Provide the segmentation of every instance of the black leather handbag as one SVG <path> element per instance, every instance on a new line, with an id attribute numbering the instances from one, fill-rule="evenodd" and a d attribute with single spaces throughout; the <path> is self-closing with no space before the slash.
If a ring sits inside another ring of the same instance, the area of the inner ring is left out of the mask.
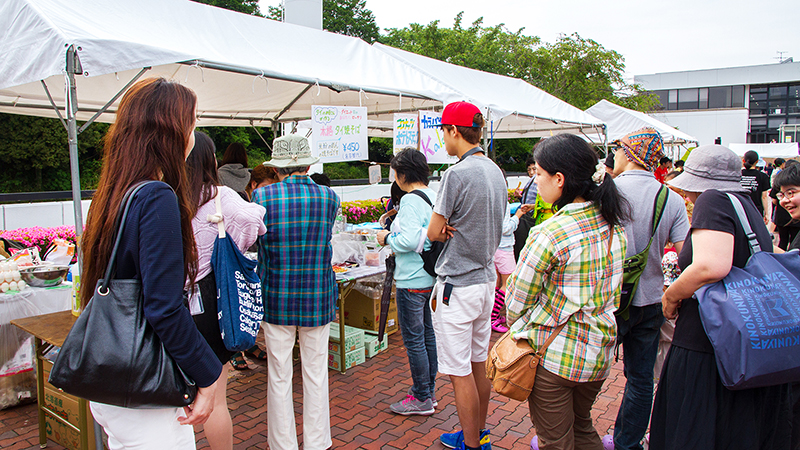
<path id="1" fill-rule="evenodd" d="M 126 193 L 116 219 L 117 232 L 112 253 L 103 279 L 98 280 L 93 296 L 67 336 L 50 373 L 48 382 L 68 393 L 95 402 L 124 407 L 139 408 L 179 407 L 192 404 L 196 394 L 196 385 L 180 368 L 169 354 L 144 316 L 141 282 L 135 279 L 114 279 L 117 252 L 131 201 L 136 192 L 149 182 L 143 182 L 131 187 Z"/>

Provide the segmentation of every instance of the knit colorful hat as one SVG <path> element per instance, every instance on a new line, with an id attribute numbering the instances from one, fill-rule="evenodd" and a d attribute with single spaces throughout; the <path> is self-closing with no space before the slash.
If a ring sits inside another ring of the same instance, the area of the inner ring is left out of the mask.
<path id="1" fill-rule="evenodd" d="M 629 134 L 620 139 L 613 142 L 612 145 L 619 147 L 623 150 L 628 160 L 638 164 L 644 167 L 649 171 L 653 172 L 658 165 L 660 159 L 664 156 L 663 151 L 663 143 L 662 138 L 658 132 L 652 128 L 644 128 Z"/>

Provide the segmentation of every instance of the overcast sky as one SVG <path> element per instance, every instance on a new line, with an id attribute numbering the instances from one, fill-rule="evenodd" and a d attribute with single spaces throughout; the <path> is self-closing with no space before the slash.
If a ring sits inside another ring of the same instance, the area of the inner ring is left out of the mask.
<path id="1" fill-rule="evenodd" d="M 464 10 L 464 26 L 483 16 L 485 27 L 503 23 L 512 32 L 524 26 L 524 34 L 538 36 L 545 42 L 555 42 L 560 34 L 578 33 L 622 54 L 626 64 L 626 76 L 664 72 L 777 63 L 778 51 L 785 51 L 784 57 L 791 57 L 800 62 L 800 26 L 797 22 L 797 0 L 672 0 L 667 2 L 651 0 L 492 0 L 401 0 L 366 0 L 367 8 L 372 10 L 382 33 L 384 28 L 402 28 L 411 23 L 427 24 L 434 20 L 440 20 L 440 26 L 451 28 L 455 14 Z M 260 0 L 261 10 L 266 13 L 267 5 L 277 5 L 279 0 Z"/>

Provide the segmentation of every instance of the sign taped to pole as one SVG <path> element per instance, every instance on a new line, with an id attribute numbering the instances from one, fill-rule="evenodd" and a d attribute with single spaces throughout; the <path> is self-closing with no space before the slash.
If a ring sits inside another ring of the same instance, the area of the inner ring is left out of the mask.
<path id="1" fill-rule="evenodd" d="M 393 153 L 396 154 L 405 148 L 411 147 L 419 149 L 419 118 L 417 114 L 394 114 L 393 121 Z"/>
<path id="2" fill-rule="evenodd" d="M 312 109 L 312 154 L 319 157 L 321 163 L 363 160 L 368 160 L 367 121 L 367 107 L 321 106 L 316 104 Z"/>
<path id="3" fill-rule="evenodd" d="M 444 138 L 441 129 L 441 113 L 433 111 L 419 111 L 420 141 L 419 149 L 426 157 L 428 163 L 443 163 L 452 164 L 458 161 L 457 157 L 448 155 L 444 146 Z"/>

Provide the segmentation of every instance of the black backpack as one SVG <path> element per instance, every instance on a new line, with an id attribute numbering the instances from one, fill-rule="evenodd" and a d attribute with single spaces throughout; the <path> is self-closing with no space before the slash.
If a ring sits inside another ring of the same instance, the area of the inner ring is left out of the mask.
<path id="1" fill-rule="evenodd" d="M 444 242 L 436 241 L 432 241 L 432 247 L 428 250 L 423 250 L 420 254 L 423 261 L 423 267 L 426 272 L 433 277 L 437 276 L 435 269 L 436 264 L 441 253 L 444 247 Z M 414 194 L 420 197 L 428 203 L 433 209 L 433 205 L 428 196 L 423 192 L 419 190 L 414 190 L 408 193 L 410 194 Z"/>

